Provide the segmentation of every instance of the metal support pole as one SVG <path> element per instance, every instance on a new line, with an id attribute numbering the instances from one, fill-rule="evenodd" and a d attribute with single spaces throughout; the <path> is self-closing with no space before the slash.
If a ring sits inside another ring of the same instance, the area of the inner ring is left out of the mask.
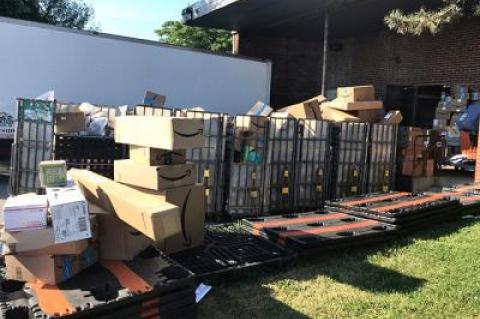
<path id="1" fill-rule="evenodd" d="M 322 95 L 324 95 L 325 97 L 326 85 L 327 67 L 328 57 L 328 53 L 329 33 L 329 16 L 328 12 L 325 13 L 324 22 L 324 46 L 323 55 L 322 76 L 322 91 L 321 89 Z"/>

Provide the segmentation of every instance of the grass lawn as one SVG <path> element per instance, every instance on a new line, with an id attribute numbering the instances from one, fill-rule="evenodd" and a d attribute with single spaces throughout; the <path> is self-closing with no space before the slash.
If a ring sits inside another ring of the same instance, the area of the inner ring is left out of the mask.
<path id="1" fill-rule="evenodd" d="M 277 319 L 284 318 L 480 318 L 480 221 L 462 221 L 454 224 L 445 225 L 385 244 L 379 247 L 313 257 L 304 257 L 284 270 L 269 274 L 250 273 L 247 278 L 215 286 L 213 292 L 200 304 L 200 318 L 273 318 Z"/>

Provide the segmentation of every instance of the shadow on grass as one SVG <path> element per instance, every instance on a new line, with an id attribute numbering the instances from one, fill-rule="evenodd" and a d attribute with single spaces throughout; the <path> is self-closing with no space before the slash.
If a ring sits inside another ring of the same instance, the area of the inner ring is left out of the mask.
<path id="1" fill-rule="evenodd" d="M 323 276 L 330 278 L 337 282 L 351 286 L 367 292 L 380 293 L 399 293 L 406 294 L 416 291 L 426 284 L 426 280 L 406 275 L 399 272 L 370 263 L 369 257 L 378 253 L 386 255 L 393 254 L 396 250 L 409 245 L 418 240 L 433 240 L 450 235 L 462 228 L 478 222 L 474 220 L 461 220 L 442 225 L 432 226 L 425 230 L 409 234 L 402 234 L 383 243 L 363 248 L 358 248 L 349 250 L 324 252 L 302 257 L 290 263 L 283 268 L 277 268 L 270 271 L 250 271 L 241 275 L 240 281 L 234 280 L 216 287 L 218 291 L 218 295 L 214 292 L 213 296 L 209 299 L 208 306 L 200 318 L 239 318 L 239 311 L 242 318 L 296 318 L 305 319 L 309 318 L 274 298 L 272 291 L 265 286 L 272 284 L 278 285 L 280 281 L 289 286 L 288 281 L 308 281 Z M 249 309 L 244 309 L 246 303 L 250 304 Z M 233 295 L 225 295 L 225 291 Z M 232 284 L 234 289 L 228 289 Z M 322 294 L 322 290 L 317 293 Z"/>
<path id="2" fill-rule="evenodd" d="M 462 220 L 445 224 L 433 226 L 424 231 L 418 231 L 414 233 L 404 233 L 389 240 L 382 244 L 377 244 L 371 247 L 331 252 L 324 252 L 318 255 L 307 257 L 302 257 L 299 262 L 300 268 L 304 268 L 311 269 L 311 272 L 302 271 L 298 272 L 293 269 L 286 274 L 285 278 L 299 280 L 310 280 L 318 276 L 324 275 L 337 281 L 338 282 L 350 285 L 364 291 L 388 293 L 409 293 L 419 289 L 426 283 L 425 279 L 412 277 L 399 272 L 378 266 L 373 264 L 368 261 L 369 256 L 379 253 L 386 254 L 411 244 L 417 240 L 433 240 L 453 234 L 462 228 L 473 224 L 479 221 L 471 220 Z"/>

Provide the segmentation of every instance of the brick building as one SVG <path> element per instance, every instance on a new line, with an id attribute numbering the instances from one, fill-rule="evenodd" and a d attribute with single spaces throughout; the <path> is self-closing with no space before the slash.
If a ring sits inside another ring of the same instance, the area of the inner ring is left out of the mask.
<path id="1" fill-rule="evenodd" d="M 433 7 L 440 5 L 441 0 L 337 0 L 333 1 L 321 0 L 231 0 L 214 3 L 207 1 L 200 2 L 185 10 L 184 15 L 187 22 L 194 25 L 221 28 L 238 31 L 239 54 L 270 59 L 273 63 L 271 104 L 277 108 L 306 99 L 321 92 L 322 83 L 324 16 L 329 13 L 329 38 L 326 85 L 327 94 L 339 86 L 375 84 L 379 98 L 384 99 L 388 108 L 400 107 L 407 116 L 406 124 L 426 125 L 430 123 L 443 86 L 462 84 L 473 86 L 480 84 L 480 54 L 477 48 L 476 40 L 480 31 L 480 19 L 466 17 L 446 27 L 437 36 L 427 35 L 420 36 L 400 35 L 388 30 L 382 19 L 392 9 L 399 8 L 409 12 L 422 6 Z"/>

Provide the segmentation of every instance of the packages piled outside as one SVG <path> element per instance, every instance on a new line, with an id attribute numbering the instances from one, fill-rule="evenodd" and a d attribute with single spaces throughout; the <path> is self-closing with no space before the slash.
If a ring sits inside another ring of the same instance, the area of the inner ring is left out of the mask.
<path id="1" fill-rule="evenodd" d="M 116 123 L 115 137 L 116 143 L 130 144 L 130 159 L 115 161 L 114 167 L 116 188 L 123 187 L 136 196 L 148 198 L 152 201 L 175 207 L 175 215 L 179 224 L 165 228 L 165 233 L 160 236 L 149 236 L 161 250 L 168 254 L 192 248 L 203 244 L 204 236 L 205 210 L 205 187 L 196 183 L 197 174 L 195 166 L 186 162 L 186 150 L 205 147 L 204 130 L 204 121 L 199 119 L 134 116 L 118 117 Z M 119 198 L 113 202 L 112 210 L 118 214 L 118 204 L 115 208 L 115 203 L 124 200 Z M 140 231 L 133 223 L 128 223 Z M 108 191 L 104 191 L 109 196 Z"/>

